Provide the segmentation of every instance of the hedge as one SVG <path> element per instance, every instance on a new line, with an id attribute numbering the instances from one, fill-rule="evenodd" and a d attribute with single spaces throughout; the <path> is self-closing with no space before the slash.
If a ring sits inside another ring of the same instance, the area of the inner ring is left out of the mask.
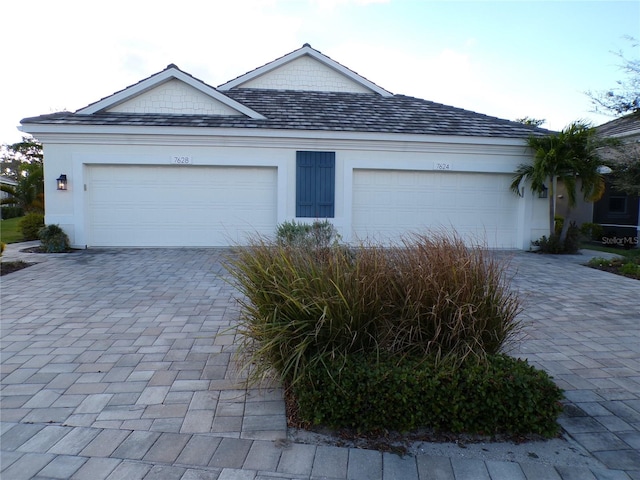
<path id="1" fill-rule="evenodd" d="M 524 361 L 500 354 L 488 357 L 485 364 L 469 361 L 459 366 L 440 364 L 419 359 L 375 358 L 355 355 L 320 366 L 309 367 L 303 380 L 292 386 L 293 394 L 298 403 L 300 417 L 303 421 L 335 428 L 351 428 L 363 432 L 386 430 L 409 431 L 423 427 L 442 432 L 484 434 L 536 434 L 553 438 L 558 432 L 557 418 L 562 410 L 562 392 L 545 372 L 536 369 Z"/>

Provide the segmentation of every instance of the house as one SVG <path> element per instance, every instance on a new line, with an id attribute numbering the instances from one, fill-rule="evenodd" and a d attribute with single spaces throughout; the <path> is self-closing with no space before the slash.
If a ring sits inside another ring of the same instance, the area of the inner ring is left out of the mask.
<path id="1" fill-rule="evenodd" d="M 547 202 L 523 187 L 521 197 L 508 189 L 517 165 L 533 160 L 525 145 L 528 135 L 548 133 L 538 128 L 390 92 L 307 45 L 214 88 L 172 64 L 160 72 L 72 113 L 62 112 L 23 119 L 21 129 L 43 142 L 45 159 L 46 222 L 59 224 L 68 234 L 74 247 L 132 246 L 223 246 L 241 243 L 253 235 L 273 235 L 278 224 L 286 220 L 307 221 L 330 219 L 346 242 L 356 242 L 363 239 L 392 243 L 405 233 L 452 227 L 471 241 L 481 241 L 491 247 L 528 249 L 531 242 L 547 232 Z M 56 187 L 64 174 L 65 190 Z"/>
<path id="2" fill-rule="evenodd" d="M 630 195 L 616 190 L 607 180 L 604 196 L 593 205 L 593 222 L 603 226 L 605 242 L 616 243 L 625 246 L 637 245 L 640 234 L 640 197 L 636 195 Z M 625 155 L 630 155 L 636 159 L 640 158 L 640 114 L 633 113 L 603 124 L 596 129 L 601 136 L 619 138 L 623 144 Z"/>
<path id="3" fill-rule="evenodd" d="M 0 185 L 10 187 L 16 187 L 19 183 L 11 178 L 4 176 L 0 176 Z M 2 191 L 0 191 L 0 200 L 11 198 L 11 196 L 8 192 Z"/>

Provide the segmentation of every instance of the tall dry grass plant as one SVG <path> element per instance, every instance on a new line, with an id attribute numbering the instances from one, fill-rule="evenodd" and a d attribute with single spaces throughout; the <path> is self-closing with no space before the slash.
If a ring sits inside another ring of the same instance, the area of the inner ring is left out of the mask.
<path id="1" fill-rule="evenodd" d="M 415 235 L 406 239 L 400 247 L 388 248 L 378 245 L 365 245 L 355 248 L 339 245 L 324 248 L 276 243 L 257 238 L 246 247 L 238 248 L 228 260 L 227 267 L 240 292 L 241 318 L 239 329 L 243 339 L 239 349 L 240 363 L 250 370 L 250 381 L 259 381 L 275 373 L 284 382 L 295 383 L 308 365 L 315 365 L 356 354 L 392 353 L 400 359 L 405 355 L 455 364 L 472 358 L 482 362 L 486 356 L 500 352 L 518 330 L 517 315 L 521 308 L 517 295 L 510 290 L 506 261 L 497 259 L 481 247 L 468 248 L 456 234 Z"/>

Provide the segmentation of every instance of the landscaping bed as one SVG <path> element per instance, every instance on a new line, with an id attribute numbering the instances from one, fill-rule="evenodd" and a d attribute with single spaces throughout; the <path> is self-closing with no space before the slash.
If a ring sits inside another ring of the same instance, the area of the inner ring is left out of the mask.
<path id="1" fill-rule="evenodd" d="M 0 262 L 0 276 L 6 275 L 23 269 L 35 264 L 22 261 L 9 261 L 7 262 Z"/>
<path id="2" fill-rule="evenodd" d="M 618 255 L 614 259 L 608 258 L 597 257 L 590 260 L 587 264 L 589 267 L 601 270 L 635 279 L 640 280 L 640 248 L 631 249 L 617 248 L 587 245 L 586 248 L 613 254 Z"/>
<path id="3" fill-rule="evenodd" d="M 587 264 L 589 267 L 609 272 L 618 275 L 620 275 L 635 279 L 640 280 L 640 257 L 634 259 L 632 258 L 622 258 L 608 259 L 597 257 L 599 258 L 594 258 Z"/>
<path id="4" fill-rule="evenodd" d="M 482 248 L 469 248 L 456 235 L 416 236 L 393 248 L 367 244 L 356 248 L 341 245 L 324 222 L 313 230 L 306 227 L 301 239 L 296 238 L 294 227 L 286 229 L 287 237 L 274 242 L 259 239 L 246 247 L 238 248 L 226 265 L 241 295 L 240 343 L 237 361 L 247 370 L 250 383 L 274 377 L 285 386 L 289 423 L 306 428 L 332 428 L 354 438 L 380 439 L 392 432 L 425 432 L 437 436 L 462 435 L 526 437 L 532 435 L 552 438 L 560 431 L 556 421 L 561 409 L 562 392 L 545 373 L 503 354 L 519 332 L 520 303 L 507 274 L 508 259 L 498 259 Z"/>

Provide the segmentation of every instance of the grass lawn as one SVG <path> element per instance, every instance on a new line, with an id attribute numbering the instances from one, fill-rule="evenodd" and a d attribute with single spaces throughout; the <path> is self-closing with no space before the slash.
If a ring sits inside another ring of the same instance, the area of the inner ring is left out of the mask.
<path id="1" fill-rule="evenodd" d="M 7 243 L 14 243 L 22 241 L 23 237 L 20 228 L 19 224 L 23 217 L 13 218 L 4 220 L 0 220 L 0 241 Z"/>
<path id="2" fill-rule="evenodd" d="M 615 254 L 629 259 L 640 258 L 640 248 L 628 249 L 610 247 L 590 244 L 586 244 L 581 246 L 584 249 Z"/>

